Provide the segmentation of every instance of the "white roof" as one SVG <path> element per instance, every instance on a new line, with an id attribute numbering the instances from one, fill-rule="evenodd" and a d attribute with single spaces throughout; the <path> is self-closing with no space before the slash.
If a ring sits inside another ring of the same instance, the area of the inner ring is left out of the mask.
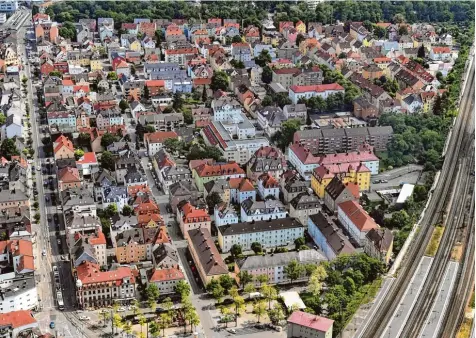
<path id="1" fill-rule="evenodd" d="M 289 309 L 294 306 L 298 309 L 304 309 L 307 307 L 306 306 L 299 295 L 298 292 L 294 291 L 290 291 L 286 292 L 281 292 L 278 296 L 282 297 L 287 309 Z"/>
<path id="2" fill-rule="evenodd" d="M 403 185 L 400 192 L 396 202 L 398 204 L 404 203 L 412 194 L 413 193 L 414 185 L 412 184 L 403 184 Z"/>

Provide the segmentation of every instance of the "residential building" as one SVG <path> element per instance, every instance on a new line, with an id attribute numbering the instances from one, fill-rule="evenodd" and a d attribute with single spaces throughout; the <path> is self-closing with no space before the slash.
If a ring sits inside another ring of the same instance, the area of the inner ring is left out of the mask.
<path id="1" fill-rule="evenodd" d="M 187 241 L 189 250 L 203 284 L 206 285 L 213 279 L 217 279 L 222 275 L 229 275 L 228 268 L 221 257 L 210 233 L 208 229 L 204 228 L 193 229 L 188 232 Z"/>
<path id="2" fill-rule="evenodd" d="M 337 225 L 326 215 L 319 211 L 317 214 L 309 216 L 308 221 L 308 233 L 316 244 L 330 261 L 341 254 L 352 254 L 356 252 L 355 248 Z"/>
<path id="3" fill-rule="evenodd" d="M 371 229 L 367 234 L 364 243 L 364 249 L 365 253 L 372 257 L 376 258 L 380 260 L 387 265 L 389 264 L 392 256 L 393 248 L 393 233 L 389 229 L 383 228 L 377 229 Z"/>
<path id="4" fill-rule="evenodd" d="M 257 182 L 258 178 L 263 174 L 267 173 L 277 179 L 281 177 L 282 173 L 287 170 L 287 163 L 280 149 L 276 147 L 272 146 L 263 146 L 258 149 L 252 156 L 246 164 L 246 173 L 248 178 L 253 182 Z"/>
<path id="5" fill-rule="evenodd" d="M 150 113 L 144 114 L 140 113 L 138 116 L 138 122 L 144 125 L 150 124 L 153 125 L 156 131 L 174 131 L 179 127 L 183 126 L 184 122 L 183 118 L 183 114 L 179 113 L 162 114 Z"/>
<path id="6" fill-rule="evenodd" d="M 310 150 L 304 146 L 293 144 L 288 149 L 288 154 L 289 160 L 304 179 L 310 179 L 313 170 L 323 165 L 329 166 L 330 165 L 337 165 L 349 163 L 362 163 L 369 169 L 372 175 L 378 174 L 379 170 L 379 159 L 374 153 L 372 147 L 367 144 L 362 145 L 358 150 L 344 153 L 325 154 L 316 156 L 312 154 Z"/>
<path id="7" fill-rule="evenodd" d="M 324 193 L 325 189 L 335 176 L 338 175 L 344 184 L 351 182 L 358 185 L 360 191 L 368 191 L 370 188 L 370 171 L 363 163 L 358 162 L 356 163 L 348 163 L 332 165 L 323 165 L 313 170 L 311 180 L 311 187 L 319 198 L 324 198 Z"/>
<path id="8" fill-rule="evenodd" d="M 58 170 L 57 178 L 58 180 L 58 189 L 60 192 L 67 189 L 72 188 L 77 188 L 81 187 L 82 181 L 77 168 L 68 166 Z"/>
<path id="9" fill-rule="evenodd" d="M 72 143 L 68 138 L 63 135 L 60 135 L 53 143 L 53 149 L 55 160 L 62 159 L 69 159 L 74 158 L 74 147 Z"/>
<path id="10" fill-rule="evenodd" d="M 295 252 L 274 253 L 273 255 L 255 256 L 249 256 L 243 259 L 238 260 L 235 264 L 235 273 L 246 271 L 255 277 L 259 275 L 264 275 L 268 276 L 268 284 L 275 285 L 289 283 L 290 281 L 285 272 L 285 268 L 290 262 L 295 261 L 301 264 L 318 264 L 323 261 L 326 261 L 326 258 L 316 250 L 300 250 L 299 252 L 293 251 Z M 302 282 L 307 280 L 310 278 L 304 273 L 297 279 L 292 282 Z M 254 283 L 257 287 L 260 283 L 254 279 Z M 239 282 L 239 278 L 237 276 L 237 282 Z"/>
<path id="11" fill-rule="evenodd" d="M 211 107 L 213 111 L 213 117 L 214 121 L 221 121 L 225 122 L 228 121 L 241 120 L 242 107 L 240 103 L 235 99 L 231 97 L 227 96 L 223 96 L 218 99 L 214 99 L 212 102 Z"/>
<path id="12" fill-rule="evenodd" d="M 380 113 L 377 107 L 369 102 L 367 99 L 362 96 L 363 97 L 356 98 L 353 102 L 353 110 L 354 116 L 362 119 L 367 120 L 370 118 L 377 118 L 380 114 Z"/>
<path id="13" fill-rule="evenodd" d="M 286 119 L 299 119 L 303 125 L 305 123 L 307 116 L 307 108 L 305 104 L 291 104 L 289 105 L 285 105 L 283 108 L 283 112 Z"/>
<path id="14" fill-rule="evenodd" d="M 146 247 L 151 245 L 151 243 L 146 243 L 144 239 L 143 229 L 137 228 L 123 231 L 118 233 L 113 240 L 115 247 L 116 259 L 118 263 L 127 263 L 127 264 L 139 262 L 152 259 L 150 253 L 150 247 L 148 251 L 148 248 Z"/>
<path id="15" fill-rule="evenodd" d="M 197 208 L 193 206 L 189 201 L 182 206 L 178 208 L 177 217 L 177 221 L 179 224 L 180 229 L 185 239 L 186 239 L 191 229 L 200 229 L 204 228 L 211 232 L 211 220 L 210 216 L 206 210 Z"/>
<path id="16" fill-rule="evenodd" d="M 299 194 L 304 192 L 308 193 L 310 190 L 310 181 L 304 180 L 297 172 L 293 171 L 286 171 L 283 175 L 280 180 L 281 191 L 283 192 L 284 202 L 288 203 Z"/>
<path id="17" fill-rule="evenodd" d="M 362 246 L 364 245 L 367 233 L 372 229 L 377 229 L 379 228 L 378 224 L 374 221 L 357 201 L 351 200 L 339 204 L 337 208 L 337 216 L 339 221 L 346 230 L 354 240 Z"/>
<path id="18" fill-rule="evenodd" d="M 39 305 L 39 301 L 34 275 L 23 277 L 15 277 L 11 279 L 8 279 L 8 273 L 2 273 L 2 282 L 0 286 L 0 313 L 2 314 L 0 317 L 7 316 L 11 313 L 23 310 L 35 310 Z M 0 328 L 4 326 L 0 324 Z"/>
<path id="19" fill-rule="evenodd" d="M 261 244 L 264 249 L 282 246 L 286 246 L 294 242 L 295 239 L 304 236 L 305 227 L 295 219 L 289 217 L 279 219 L 271 219 L 259 221 L 250 221 L 244 220 L 240 223 L 224 225 L 218 229 L 218 242 L 222 252 L 228 252 L 234 244 L 240 245 L 244 251 L 251 250 L 252 243 L 257 242 Z"/>
<path id="20" fill-rule="evenodd" d="M 164 149 L 160 149 L 158 152 L 153 155 L 151 162 L 157 177 L 160 183 L 160 186 L 164 192 L 164 194 L 169 194 L 169 189 L 172 184 L 179 182 L 192 182 L 192 174 L 187 166 L 178 166 L 169 154 Z"/>
<path id="21" fill-rule="evenodd" d="M 215 225 L 216 227 L 220 227 L 229 224 L 234 224 L 239 222 L 239 219 L 238 214 L 233 206 L 229 205 L 225 203 L 221 203 L 220 205 L 215 206 L 214 213 L 214 217 Z"/>
<path id="22" fill-rule="evenodd" d="M 220 197 L 223 203 L 224 202 L 227 206 L 230 202 L 230 189 L 230 181 L 228 178 L 227 180 L 223 179 L 217 179 L 217 180 L 206 182 L 204 185 L 204 195 L 203 195 L 205 199 L 211 194 L 213 193 L 217 193 Z"/>
<path id="23" fill-rule="evenodd" d="M 256 198 L 256 192 L 255 188 L 251 182 L 246 178 L 239 177 L 241 178 L 233 178 L 227 179 L 229 184 L 230 194 L 230 202 L 240 204 L 246 200 L 250 199 L 255 202 Z"/>
<path id="24" fill-rule="evenodd" d="M 429 57 L 431 60 L 438 61 L 444 61 L 450 59 L 452 55 L 450 47 L 432 47 L 430 50 Z"/>
<path id="25" fill-rule="evenodd" d="M 286 210 L 283 204 L 278 200 L 254 201 L 252 199 L 248 199 L 241 203 L 241 222 L 247 222 L 280 219 L 285 218 L 287 214 Z"/>
<path id="26" fill-rule="evenodd" d="M 182 201 L 191 201 L 191 203 L 196 204 L 201 195 L 196 188 L 194 183 L 190 181 L 177 181 L 179 182 L 172 183 L 169 187 L 169 203 L 174 214 L 177 212 L 177 205 Z"/>
<path id="27" fill-rule="evenodd" d="M 8 138 L 8 139 L 16 137 L 21 138 L 23 137 L 23 131 L 22 118 L 18 115 L 14 114 L 10 114 L 6 119 L 5 123 L 2 127 L 3 131 L 2 133 L 3 139 Z"/>
<path id="28" fill-rule="evenodd" d="M 262 199 L 266 199 L 270 197 L 271 196 L 274 200 L 279 200 L 280 194 L 279 184 L 278 182 L 274 177 L 267 173 L 264 173 L 259 177 L 258 182 L 258 190 L 259 194 Z"/>
<path id="29" fill-rule="evenodd" d="M 151 156 L 155 155 L 159 150 L 163 148 L 164 141 L 168 139 L 179 139 L 178 135 L 174 131 L 164 132 L 159 131 L 157 132 L 149 133 L 145 133 L 144 136 L 144 142 L 145 146 L 148 151 L 148 155 Z"/>
<path id="30" fill-rule="evenodd" d="M 298 311 L 294 311 L 288 319 L 287 334 L 287 338 L 329 338 L 333 336 L 333 325 L 334 321 L 330 319 L 311 314 L 306 312 Z"/>
<path id="31" fill-rule="evenodd" d="M 150 272 L 148 279 L 149 284 L 155 284 L 158 288 L 161 295 L 175 293 L 175 287 L 179 281 L 185 281 L 185 277 L 179 266 L 165 268 L 163 269 L 153 268 Z"/>
<path id="32" fill-rule="evenodd" d="M 331 213 L 337 212 L 337 206 L 341 203 L 353 200 L 358 201 L 360 197 L 359 194 L 359 188 L 358 184 L 351 182 L 343 183 L 339 176 L 335 176 L 326 187 L 324 193 L 324 204 Z"/>
<path id="33" fill-rule="evenodd" d="M 76 298 L 79 308 L 82 309 L 95 306 L 100 307 L 111 305 L 115 303 L 120 304 L 128 304 L 137 298 L 135 290 L 136 286 L 135 277 L 130 267 L 121 266 L 109 271 L 101 271 L 99 265 L 86 261 L 79 265 L 76 269 Z"/>
<path id="34" fill-rule="evenodd" d="M 310 86 L 321 85 L 323 80 L 323 71 L 317 66 L 307 68 L 281 68 L 273 69 L 273 73 L 272 82 L 279 83 L 286 89 L 292 86 Z"/>
<path id="35" fill-rule="evenodd" d="M 289 212 L 290 216 L 295 218 L 299 220 L 303 225 L 307 225 L 309 216 L 315 214 L 321 210 L 321 204 L 319 199 L 313 194 L 305 192 L 299 194 L 290 201 L 290 207 Z"/>
<path id="36" fill-rule="evenodd" d="M 12 338 L 27 336 L 33 331 L 39 331 L 39 325 L 37 321 L 34 317 L 32 312 L 28 310 L 19 310 L 5 313 L 0 317 L 0 326 L 2 329 L 0 336 L 3 338 L 11 337 Z"/>
<path id="37" fill-rule="evenodd" d="M 338 152 L 355 151 L 365 143 L 367 143 L 374 148 L 375 151 L 386 151 L 388 144 L 392 138 L 393 134 L 393 130 L 391 126 L 384 126 L 380 127 L 347 128 L 331 129 L 315 129 L 298 131 L 294 134 L 293 143 L 303 145 L 313 154 L 332 154 Z"/>
<path id="38" fill-rule="evenodd" d="M 346 93 L 343 87 L 336 83 L 331 84 L 311 85 L 293 85 L 289 87 L 289 97 L 293 104 L 297 104 L 301 98 L 307 99 L 318 96 L 326 100 L 328 96 L 332 94 L 342 93 L 342 94 Z"/>
<path id="39" fill-rule="evenodd" d="M 286 118 L 281 108 L 274 106 L 268 106 L 261 109 L 258 113 L 258 123 L 267 136 L 271 138 L 276 132 L 281 130 L 281 126 L 284 121 L 286 121 Z"/>
<path id="40" fill-rule="evenodd" d="M 210 165 L 205 163 L 193 169 L 192 174 L 195 181 L 196 186 L 199 191 L 203 191 L 205 183 L 213 180 L 222 179 L 234 178 L 245 177 L 245 173 L 243 169 L 241 169 L 237 163 L 230 162 L 226 164 L 216 164 Z"/>

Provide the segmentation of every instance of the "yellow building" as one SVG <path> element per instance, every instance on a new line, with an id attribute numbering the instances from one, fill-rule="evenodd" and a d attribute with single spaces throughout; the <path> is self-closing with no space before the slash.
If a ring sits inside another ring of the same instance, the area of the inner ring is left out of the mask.
<path id="1" fill-rule="evenodd" d="M 306 33 L 306 26 L 303 21 L 298 21 L 295 26 L 295 28 L 298 32 L 303 34 Z"/>
<path id="2" fill-rule="evenodd" d="M 122 232 L 117 235 L 115 239 L 116 243 L 116 258 L 119 263 L 131 263 L 143 261 L 147 260 L 147 256 L 148 252 L 147 247 L 151 243 L 145 243 L 142 229 L 131 229 Z"/>
<path id="3" fill-rule="evenodd" d="M 136 40 L 131 43 L 130 42 L 129 49 L 136 52 L 140 52 L 142 47 L 141 48 L 141 44 L 139 40 Z"/>
<path id="4" fill-rule="evenodd" d="M 327 186 L 336 175 L 338 175 L 344 184 L 352 182 L 359 185 L 359 191 L 368 191 L 370 188 L 370 184 L 371 170 L 361 163 L 346 163 L 342 164 L 330 165 L 325 166 L 323 165 L 313 170 L 311 181 L 311 187 L 319 198 L 324 198 L 324 191 Z"/>
<path id="5" fill-rule="evenodd" d="M 277 45 L 279 42 L 279 35 L 271 33 L 263 33 L 262 36 L 262 43 L 265 44 Z"/>
<path id="6" fill-rule="evenodd" d="M 99 59 L 92 59 L 90 64 L 91 68 L 91 72 L 92 71 L 102 70 L 103 69 L 103 65 L 101 60 Z"/>

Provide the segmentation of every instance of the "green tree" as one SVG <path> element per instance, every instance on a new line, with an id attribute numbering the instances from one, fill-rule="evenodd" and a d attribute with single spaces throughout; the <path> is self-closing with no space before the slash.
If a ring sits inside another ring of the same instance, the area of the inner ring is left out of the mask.
<path id="1" fill-rule="evenodd" d="M 210 88 L 214 91 L 221 90 L 226 91 L 228 88 L 229 79 L 226 73 L 222 71 L 215 71 L 213 75 L 211 81 Z"/>
<path id="2" fill-rule="evenodd" d="M 155 37 L 156 43 L 159 44 L 164 40 L 164 33 L 161 29 L 157 29 L 159 30 L 156 30 L 154 35 Z"/>
<path id="3" fill-rule="evenodd" d="M 119 104 L 119 108 L 120 108 L 122 113 L 124 114 L 127 109 L 129 109 L 129 105 L 127 101 L 123 99 L 124 100 L 121 100 Z"/>
<path id="4" fill-rule="evenodd" d="M 143 96 L 145 100 L 149 100 L 150 98 L 150 91 L 147 85 L 145 85 L 144 88 L 144 94 Z"/>
<path id="5" fill-rule="evenodd" d="M 255 252 L 255 254 L 261 253 L 262 251 L 262 247 L 261 243 L 257 242 L 253 242 L 251 245 L 251 249 Z"/>
<path id="6" fill-rule="evenodd" d="M 220 312 L 222 315 L 222 322 L 225 322 L 225 327 L 229 326 L 228 325 L 228 322 L 232 321 L 231 316 L 232 311 L 231 310 L 229 307 L 225 306 L 221 306 L 220 308 Z"/>
<path id="7" fill-rule="evenodd" d="M 325 269 L 322 265 L 318 265 L 311 275 L 308 284 L 308 291 L 314 295 L 314 296 L 318 296 L 320 293 L 322 289 L 322 285 L 323 281 L 327 278 L 327 273 Z"/>
<path id="8" fill-rule="evenodd" d="M 300 237 L 298 238 L 294 239 L 295 249 L 298 250 L 303 246 L 305 246 L 306 242 L 304 237 Z"/>
<path id="9" fill-rule="evenodd" d="M 173 101 L 172 108 L 178 111 L 182 109 L 184 104 L 183 94 L 182 93 L 177 91 L 173 95 Z"/>
<path id="10" fill-rule="evenodd" d="M 76 29 L 73 22 L 64 22 L 59 29 L 59 35 L 66 39 L 76 40 Z"/>
<path id="11" fill-rule="evenodd" d="M 77 141 L 79 146 L 86 147 L 90 146 L 91 142 L 91 137 L 89 133 L 80 133 L 78 136 Z"/>
<path id="12" fill-rule="evenodd" d="M 186 298 L 190 295 L 191 291 L 190 285 L 186 282 L 186 281 L 182 280 L 178 282 L 175 287 L 175 292 L 179 293 L 180 294 L 182 299 L 185 298 Z"/>
<path id="13" fill-rule="evenodd" d="M 100 161 L 101 167 L 108 170 L 113 171 L 115 170 L 115 159 L 114 155 L 110 152 L 109 151 L 105 151 L 101 153 Z"/>
<path id="14" fill-rule="evenodd" d="M 202 98 L 202 102 L 206 102 L 207 100 L 208 99 L 206 86 L 203 86 Z"/>
<path id="15" fill-rule="evenodd" d="M 75 159 L 78 160 L 84 155 L 84 151 L 81 149 L 76 149 L 74 153 Z"/>
<path id="16" fill-rule="evenodd" d="M 149 331 L 150 335 L 154 338 L 158 338 L 160 336 L 160 332 L 161 328 L 158 322 L 154 321 L 151 321 L 149 325 Z M 160 319 L 160 316 L 159 317 Z"/>
<path id="17" fill-rule="evenodd" d="M 218 280 L 217 279 L 213 279 L 207 284 L 206 289 L 207 291 L 219 304 L 225 293 L 225 291 Z"/>
<path id="18" fill-rule="evenodd" d="M 208 208 L 209 215 L 214 213 L 214 208 L 222 202 L 221 196 L 217 192 L 213 192 L 209 194 L 208 194 L 206 198 L 206 201 Z"/>
<path id="19" fill-rule="evenodd" d="M 276 325 L 277 324 L 282 321 L 286 319 L 286 316 L 281 305 L 279 303 L 275 303 L 272 310 L 268 311 L 269 317 L 272 323 Z"/>
<path id="20" fill-rule="evenodd" d="M 105 148 L 106 148 L 113 143 L 117 141 L 117 136 L 108 132 L 106 132 L 101 138 L 101 146 Z"/>
<path id="21" fill-rule="evenodd" d="M 250 298 L 251 293 L 255 292 L 255 287 L 253 283 L 250 282 L 246 284 L 245 285 L 243 290 L 245 294 L 246 293 L 249 294 L 249 298 Z"/>
<path id="22" fill-rule="evenodd" d="M 0 113 L 0 126 L 4 125 L 6 122 L 6 116 L 2 113 Z"/>
<path id="23" fill-rule="evenodd" d="M 157 302 L 158 297 L 160 296 L 160 292 L 156 284 L 150 284 L 146 287 L 145 292 L 145 297 L 147 300 L 148 306 L 151 308 L 155 309 Z"/>
<path id="24" fill-rule="evenodd" d="M 241 271 L 238 273 L 238 277 L 240 281 L 240 286 L 243 287 L 249 283 L 251 283 L 253 280 L 253 275 L 247 271 Z M 241 247 L 240 248 L 241 250 Z"/>
<path id="25" fill-rule="evenodd" d="M 56 70 L 51 72 L 50 71 L 49 76 L 53 77 L 57 77 L 61 78 L 63 74 L 62 73 L 62 72 Z"/>
<path id="26" fill-rule="evenodd" d="M 382 27 L 375 25 L 373 31 L 374 36 L 378 39 L 382 39 L 386 37 L 386 30 Z"/>
<path id="27" fill-rule="evenodd" d="M 398 32 L 400 36 L 407 35 L 408 35 L 408 30 L 406 25 L 401 25 L 399 28 Z"/>
<path id="28" fill-rule="evenodd" d="M 154 126 L 155 125 L 149 124 L 148 123 L 145 127 L 145 132 L 148 133 L 154 133 L 156 130 Z"/>
<path id="29" fill-rule="evenodd" d="M 174 153 L 183 151 L 184 145 L 182 141 L 176 138 L 168 138 L 163 143 L 165 148 L 169 151 Z"/>
<path id="30" fill-rule="evenodd" d="M 268 302 L 268 310 L 272 309 L 271 308 L 271 301 L 276 299 L 278 294 L 276 288 L 267 284 L 263 284 L 260 291 L 264 297 Z"/>
<path id="31" fill-rule="evenodd" d="M 165 329 L 167 329 L 172 323 L 172 317 L 170 314 L 166 313 L 162 313 L 159 315 L 158 328 L 161 329 L 162 329 L 162 336 L 165 336 Z"/>
<path id="32" fill-rule="evenodd" d="M 272 141 L 279 147 L 284 151 L 287 146 L 293 141 L 294 133 L 300 129 L 301 122 L 297 119 L 290 119 L 284 122 L 283 122 L 281 126 L 281 130 L 275 133 L 272 137 Z"/>
<path id="33" fill-rule="evenodd" d="M 107 74 L 107 79 L 111 81 L 116 81 L 118 80 L 118 76 L 116 72 L 112 71 Z"/>
<path id="34" fill-rule="evenodd" d="M 220 284 L 227 293 L 231 288 L 235 286 L 236 284 L 235 280 L 230 276 L 228 275 L 221 275 L 218 280 Z"/>
<path id="35" fill-rule="evenodd" d="M 420 58 L 424 59 L 425 57 L 425 48 L 422 44 L 418 49 L 417 53 L 417 57 Z"/>
<path id="36" fill-rule="evenodd" d="M 0 155 L 4 157 L 8 160 L 11 160 L 11 156 L 17 156 L 20 154 L 16 146 L 15 141 L 16 140 L 8 138 L 3 140 L 0 146 Z"/>
<path id="37" fill-rule="evenodd" d="M 405 227 L 411 223 L 411 219 L 410 217 L 405 210 L 401 210 L 394 212 L 391 217 L 392 218 L 387 218 L 385 221 L 385 226 L 391 229 L 401 229 Z"/>
<path id="38" fill-rule="evenodd" d="M 133 210 L 132 207 L 126 204 L 126 206 L 125 204 L 122 210 L 122 214 L 125 216 L 129 216 L 133 214 Z"/>
<path id="39" fill-rule="evenodd" d="M 264 66 L 263 69 L 261 78 L 264 83 L 267 84 L 271 83 L 272 81 L 272 77 L 273 73 L 270 67 L 268 66 Z"/>
<path id="40" fill-rule="evenodd" d="M 267 311 L 265 302 L 263 301 L 259 301 L 253 304 L 253 313 L 257 316 L 257 320 L 259 324 L 262 316 L 266 315 Z"/>
<path id="41" fill-rule="evenodd" d="M 300 278 L 305 271 L 304 265 L 300 264 L 297 260 L 293 260 L 284 268 L 284 272 L 289 280 L 290 280 L 291 284 L 296 280 Z"/>
<path id="42" fill-rule="evenodd" d="M 305 273 L 306 271 L 306 276 L 311 276 L 313 272 L 317 269 L 317 265 L 313 263 L 306 263 L 305 265 L 304 263 Z"/>
<path id="43" fill-rule="evenodd" d="M 267 95 L 263 98 L 263 99 L 261 103 L 262 106 L 265 107 L 273 105 L 274 101 L 272 97 L 273 96 Z"/>
<path id="44" fill-rule="evenodd" d="M 269 279 L 268 275 L 263 274 L 256 276 L 256 279 L 259 283 L 260 288 L 261 286 L 261 285 L 268 282 L 269 280 Z"/>
<path id="45" fill-rule="evenodd" d="M 241 245 L 237 244 L 235 244 L 231 247 L 230 251 L 230 255 L 231 253 L 232 257 L 236 257 L 235 258 L 242 254 L 242 249 Z"/>
<path id="46" fill-rule="evenodd" d="M 263 49 L 259 55 L 255 58 L 255 63 L 261 67 L 264 67 L 271 62 L 272 59 L 270 53 L 269 55 L 269 51 L 265 49 Z"/>
<path id="47" fill-rule="evenodd" d="M 237 322 L 238 315 L 242 313 L 245 309 L 245 302 L 242 296 L 235 296 L 234 298 L 233 296 L 233 301 L 235 312 L 235 322 Z"/>
<path id="48" fill-rule="evenodd" d="M 232 42 L 233 43 L 241 43 L 243 41 L 240 35 L 235 35 L 234 37 L 233 35 Z"/>

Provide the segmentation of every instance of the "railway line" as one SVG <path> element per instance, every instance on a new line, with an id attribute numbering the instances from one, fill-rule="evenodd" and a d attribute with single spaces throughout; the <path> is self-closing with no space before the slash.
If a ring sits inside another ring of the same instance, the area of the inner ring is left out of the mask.
<path id="1" fill-rule="evenodd" d="M 454 190 L 456 194 L 455 198 L 456 205 L 463 194 L 457 191 L 455 178 L 458 165 L 468 168 L 475 159 L 466 159 L 463 150 L 468 151 L 472 146 L 471 140 L 474 140 L 474 125 L 471 107 L 474 101 L 474 62 L 468 70 L 469 76 L 462 97 L 462 103 L 460 111 L 453 128 L 438 182 L 431 194 L 427 209 L 420 223 L 420 229 L 412 242 L 397 274 L 397 278 L 388 292 L 375 315 L 363 333 L 362 337 L 379 337 L 385 329 L 401 299 L 421 259 L 424 254 L 435 225 L 443 220 L 444 212 L 453 195 Z M 443 243 L 452 243 L 458 234 L 449 230 Z M 447 223 L 451 227 L 455 220 L 447 219 Z M 441 246 L 442 252 L 448 244 Z M 440 257 L 444 257 L 445 253 L 440 253 Z M 419 299 L 419 303 L 425 301 Z M 408 337 L 403 334 L 401 337 Z"/>

